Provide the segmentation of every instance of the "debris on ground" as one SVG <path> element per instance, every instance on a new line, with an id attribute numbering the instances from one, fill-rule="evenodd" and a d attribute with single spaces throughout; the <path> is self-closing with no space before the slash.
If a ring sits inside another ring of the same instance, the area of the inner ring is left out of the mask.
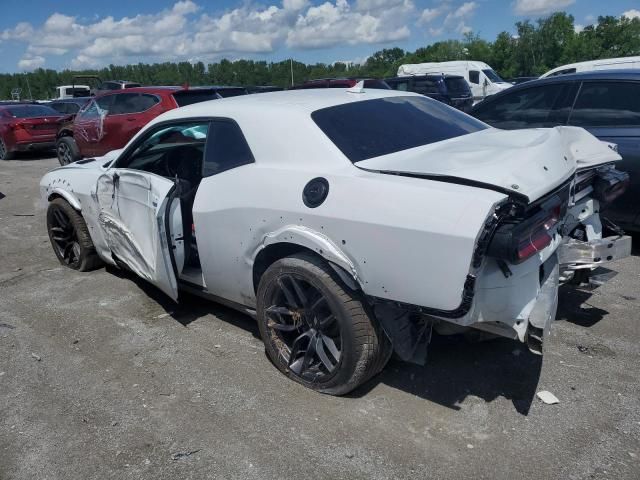
<path id="1" fill-rule="evenodd" d="M 179 452 L 172 454 L 172 460 L 175 461 L 185 458 L 186 458 L 200 451 L 200 448 L 196 450 L 184 452 Z"/>
<path id="2" fill-rule="evenodd" d="M 577 348 L 580 353 L 589 353 L 589 347 L 585 346 L 579 344 L 578 346 L 577 344 Z"/>
<path id="3" fill-rule="evenodd" d="M 5 323 L 0 323 L 0 328 L 13 329 L 15 329 L 15 326 Z"/>
<path id="4" fill-rule="evenodd" d="M 41 357 L 38 355 L 32 352 L 31 355 L 35 360 L 39 362 L 41 361 Z"/>
<path id="5" fill-rule="evenodd" d="M 546 404 L 550 405 L 559 403 L 559 400 L 555 395 L 548 391 L 540 391 L 535 395 L 542 401 Z"/>
<path id="6" fill-rule="evenodd" d="M 165 318 L 173 314 L 173 312 L 168 312 L 161 314 L 154 317 L 154 318 L 158 319 Z"/>

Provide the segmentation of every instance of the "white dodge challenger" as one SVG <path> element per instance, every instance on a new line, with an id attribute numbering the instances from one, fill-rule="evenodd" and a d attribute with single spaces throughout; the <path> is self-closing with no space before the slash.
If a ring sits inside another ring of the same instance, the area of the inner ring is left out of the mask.
<path id="1" fill-rule="evenodd" d="M 586 279 L 595 266 L 630 254 L 630 238 L 621 234 L 602 239 L 600 206 L 613 200 L 625 187 L 628 177 L 612 166 L 620 158 L 613 145 L 602 143 L 579 127 L 500 131 L 434 100 L 404 92 L 356 88 L 278 92 L 212 101 L 173 110 L 152 121 L 121 150 L 50 171 L 41 181 L 41 196 L 48 202 L 47 225 L 53 249 L 62 263 L 82 272 L 106 263 L 132 271 L 178 301 L 180 291 L 191 291 L 255 316 L 268 356 L 284 374 L 308 387 L 328 394 L 346 394 L 381 370 L 394 350 L 404 360 L 423 361 L 431 332 L 452 333 L 471 328 L 519 340 L 538 354 L 555 315 L 560 281 Z"/>

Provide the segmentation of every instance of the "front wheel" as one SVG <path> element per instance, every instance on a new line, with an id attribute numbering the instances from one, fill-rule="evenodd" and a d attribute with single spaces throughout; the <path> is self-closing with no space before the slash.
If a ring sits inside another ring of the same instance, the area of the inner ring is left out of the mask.
<path id="1" fill-rule="evenodd" d="M 348 393 L 380 371 L 389 359 L 391 348 L 389 340 L 358 293 L 344 288 L 334 271 L 321 259 L 311 254 L 302 253 L 279 260 L 270 266 L 260 280 L 257 295 L 257 314 L 260 332 L 268 355 L 277 368 L 292 379 L 312 389 L 328 394 L 341 395 Z"/>
<path id="2" fill-rule="evenodd" d="M 102 263 L 96 252 L 84 220 L 80 214 L 67 202 L 61 198 L 56 198 L 49 205 L 47 212 L 47 228 L 50 240 L 55 253 L 61 264 L 78 271 L 88 271 L 99 267 Z"/>
<path id="3" fill-rule="evenodd" d="M 58 139 L 56 143 L 56 151 L 59 162 L 62 166 L 67 165 L 76 161 L 80 159 L 80 153 L 76 143 L 72 137 L 68 136 L 65 136 Z"/>

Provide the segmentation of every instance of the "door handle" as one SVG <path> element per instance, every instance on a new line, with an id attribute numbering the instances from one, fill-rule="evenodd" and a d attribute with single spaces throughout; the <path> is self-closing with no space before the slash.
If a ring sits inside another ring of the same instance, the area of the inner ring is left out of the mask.
<path id="1" fill-rule="evenodd" d="M 134 118 L 127 118 L 126 120 L 130 122 L 136 121 L 138 119 Z"/>

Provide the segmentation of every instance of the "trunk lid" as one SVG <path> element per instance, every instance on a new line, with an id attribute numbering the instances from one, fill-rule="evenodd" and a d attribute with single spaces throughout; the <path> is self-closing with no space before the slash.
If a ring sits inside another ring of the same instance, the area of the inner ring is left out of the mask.
<path id="1" fill-rule="evenodd" d="M 556 188 L 569 179 L 579 169 L 619 160 L 620 156 L 607 144 L 602 142 L 581 128 L 571 127 L 556 127 L 549 129 L 531 129 L 508 131 L 491 128 L 439 142 L 357 162 L 358 167 L 383 173 L 417 176 L 455 183 L 463 183 L 525 196 L 529 202 L 534 201 Z"/>

